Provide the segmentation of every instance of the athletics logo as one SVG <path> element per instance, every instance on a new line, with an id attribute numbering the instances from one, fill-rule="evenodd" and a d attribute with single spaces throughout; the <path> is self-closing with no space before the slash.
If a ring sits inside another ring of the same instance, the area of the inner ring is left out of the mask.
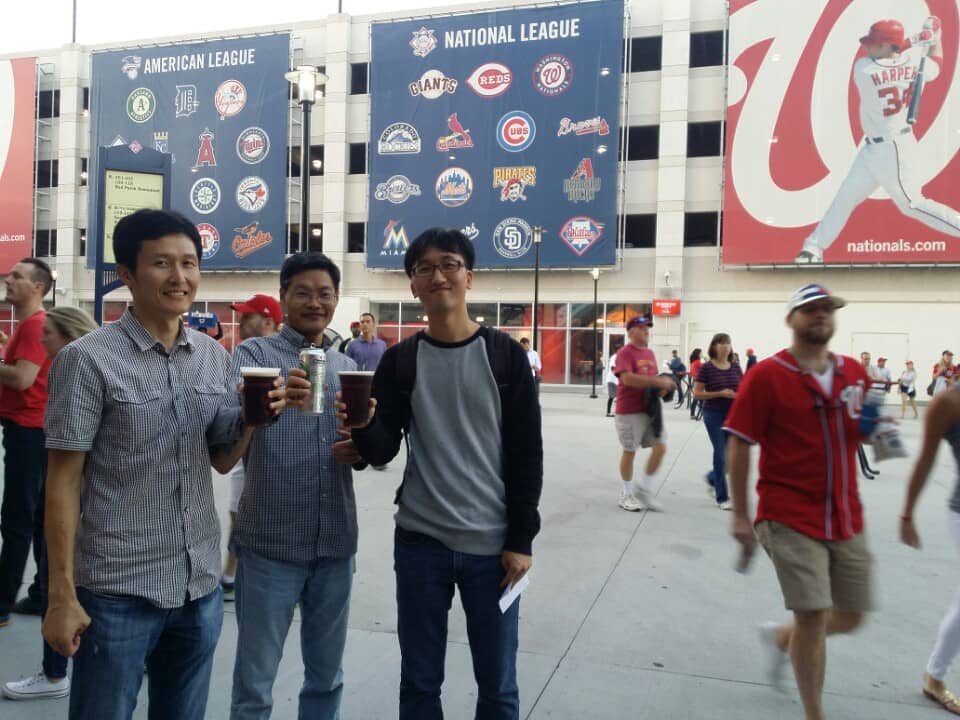
<path id="1" fill-rule="evenodd" d="M 435 187 L 437 197 L 440 203 L 447 207 L 454 208 L 462 206 L 470 199 L 473 189 L 472 177 L 464 168 L 452 167 L 444 171 L 438 176 Z"/>
<path id="2" fill-rule="evenodd" d="M 244 85 L 238 81 L 234 80 L 227 80 L 220 84 L 215 94 L 214 104 L 221 120 L 238 115 L 244 107 L 247 100 L 247 92 Z"/>
<path id="3" fill-rule="evenodd" d="M 591 158 L 583 158 L 570 178 L 563 181 L 563 192 L 567 195 L 569 202 L 589 202 L 594 200 L 596 193 L 601 189 L 601 179 L 594 176 Z"/>
<path id="4" fill-rule="evenodd" d="M 208 223 L 198 223 L 196 227 L 201 238 L 202 252 L 201 260 L 208 260 L 214 256 L 218 251 L 220 247 L 220 238 L 219 233 L 215 227 Z"/>
<path id="5" fill-rule="evenodd" d="M 466 80 L 469 87 L 476 93 L 482 97 L 489 98 L 501 95 L 507 91 L 512 83 L 512 71 L 505 65 L 498 62 L 488 62 L 477 67 Z"/>
<path id="6" fill-rule="evenodd" d="M 560 230 L 560 236 L 577 255 L 581 256 L 603 236 L 603 225 L 588 216 L 575 216 L 567 221 Z"/>
<path id="7" fill-rule="evenodd" d="M 237 154 L 242 161 L 247 164 L 257 164 L 264 160 L 269 153 L 270 145 L 269 137 L 265 131 L 258 127 L 249 127 L 242 132 L 237 139 L 236 148 Z"/>
<path id="8" fill-rule="evenodd" d="M 409 241 L 404 227 L 402 223 L 391 219 L 383 230 L 384 242 L 380 254 L 382 256 L 403 256 L 409 246 Z"/>
<path id="9" fill-rule="evenodd" d="M 250 213 L 255 213 L 261 210 L 267 202 L 268 198 L 268 186 L 261 178 L 254 176 L 250 176 L 245 178 L 238 184 L 236 192 L 236 201 L 241 210 Z"/>
<path id="10" fill-rule="evenodd" d="M 375 198 L 378 200 L 387 200 L 394 204 L 401 204 L 407 200 L 411 196 L 421 196 L 421 189 L 419 185 L 412 183 L 405 175 L 394 175 L 385 182 L 377 185 L 375 192 Z"/>
<path id="11" fill-rule="evenodd" d="M 199 214 L 209 214 L 215 211 L 220 203 L 221 193 L 219 184 L 211 178 L 201 178 L 194 183 L 190 191 L 190 200 L 192 208 Z"/>
<path id="12" fill-rule="evenodd" d="M 519 152 L 525 150 L 533 143 L 536 132 L 536 128 L 533 118 L 528 114 L 522 111 L 511 111 L 502 116 L 498 123 L 496 131 L 497 141 L 501 148 L 509 152 Z"/>
<path id="13" fill-rule="evenodd" d="M 533 240 L 531 227 L 523 218 L 509 217 L 501 221 L 496 227 L 494 233 L 494 247 L 500 255 L 508 259 L 516 259 L 523 256 L 530 250 Z"/>
<path id="14" fill-rule="evenodd" d="M 414 55 L 419 57 L 424 58 L 437 47 L 437 41 L 433 30 L 421 26 L 420 30 L 412 32 L 413 37 L 409 43 Z"/>
<path id="15" fill-rule="evenodd" d="M 197 111 L 199 104 L 197 97 L 197 88 L 195 84 L 176 85 L 177 93 L 175 99 L 175 118 L 188 117 Z"/>
<path id="16" fill-rule="evenodd" d="M 455 79 L 446 77 L 441 70 L 432 69 L 423 73 L 419 80 L 409 84 L 409 91 L 412 97 L 416 97 L 421 96 L 428 99 L 437 99 L 445 94 L 454 94 L 459 82 Z"/>
<path id="17" fill-rule="evenodd" d="M 457 113 L 453 113 L 448 118 L 447 123 L 451 133 L 438 139 L 436 145 L 436 149 L 441 152 L 455 149 L 472 148 L 473 144 L 469 129 L 464 129 L 458 119 Z"/>
<path id="18" fill-rule="evenodd" d="M 257 250 L 267 246 L 272 243 L 272 237 L 271 233 L 259 230 L 259 221 L 254 221 L 242 227 L 234 229 L 237 234 L 233 239 L 231 248 L 234 255 L 238 258 L 243 258 Z"/>
<path id="19" fill-rule="evenodd" d="M 203 166 L 214 167 L 217 165 L 212 142 L 215 135 L 206 127 L 199 137 L 201 141 L 195 165 L 192 170 L 196 170 Z"/>
<path id="20" fill-rule="evenodd" d="M 408 123 L 401 122 L 389 125 L 380 135 L 378 143 L 378 154 L 384 155 L 393 154 L 419 154 L 421 150 L 421 139 L 415 127 Z"/>
<path id="21" fill-rule="evenodd" d="M 123 56 L 122 61 L 121 71 L 131 80 L 137 79 L 142 63 L 142 57 L 134 55 Z"/>
<path id="22" fill-rule="evenodd" d="M 517 167 L 495 167 L 493 171 L 493 187 L 502 189 L 499 198 L 503 202 L 507 201 L 514 202 L 527 199 L 524 193 L 526 186 L 536 186 L 536 166 L 519 166 Z"/>
<path id="23" fill-rule="evenodd" d="M 533 83 L 536 89 L 544 96 L 553 97 L 561 94 L 569 88 L 573 79 L 573 68 L 571 62 L 566 56 L 558 54 L 548 54 L 539 60 L 533 71 Z"/>
<path id="24" fill-rule="evenodd" d="M 154 94 L 149 88 L 141 87 L 133 90 L 128 96 L 126 103 L 126 108 L 129 118 L 136 123 L 144 123 L 150 120 L 154 115 L 157 105 L 156 99 Z"/>

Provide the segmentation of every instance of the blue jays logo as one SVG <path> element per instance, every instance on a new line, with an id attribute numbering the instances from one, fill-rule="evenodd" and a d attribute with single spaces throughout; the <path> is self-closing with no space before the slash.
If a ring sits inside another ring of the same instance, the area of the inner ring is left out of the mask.
<path id="1" fill-rule="evenodd" d="M 409 43 L 414 55 L 419 57 L 424 58 L 437 47 L 437 41 L 433 30 L 422 27 L 419 30 L 412 33 L 413 37 Z"/>
<path id="2" fill-rule="evenodd" d="M 199 104 L 197 97 L 197 88 L 195 84 L 176 85 L 177 93 L 175 99 L 175 118 L 188 117 L 197 111 Z"/>
<path id="3" fill-rule="evenodd" d="M 122 63 L 121 70 L 128 78 L 132 80 L 137 78 L 142 64 L 142 57 L 134 55 L 123 56 L 121 61 Z"/>
<path id="4" fill-rule="evenodd" d="M 250 213 L 255 213 L 260 211 L 265 205 L 268 199 L 268 187 L 263 179 L 255 176 L 251 176 L 241 180 L 237 187 L 236 196 L 237 203 L 241 210 Z"/>
<path id="5" fill-rule="evenodd" d="M 384 239 L 383 247 L 380 253 L 381 256 L 403 256 L 409 246 L 409 241 L 404 227 L 402 223 L 391 219 L 383 231 Z"/>
<path id="6" fill-rule="evenodd" d="M 203 214 L 209 214 L 215 211 L 220 203 L 221 193 L 219 184 L 213 178 L 201 178 L 192 185 L 190 192 L 190 200 L 192 208 L 198 213 Z"/>

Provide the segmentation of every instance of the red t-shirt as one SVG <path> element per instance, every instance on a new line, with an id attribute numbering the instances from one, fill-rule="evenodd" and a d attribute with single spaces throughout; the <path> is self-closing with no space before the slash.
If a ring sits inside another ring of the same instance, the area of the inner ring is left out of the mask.
<path id="1" fill-rule="evenodd" d="M 633 414 L 645 412 L 646 403 L 645 398 L 646 388 L 627 387 L 619 376 L 624 372 L 629 372 L 639 375 L 656 376 L 658 372 L 655 356 L 652 350 L 648 348 L 638 348 L 628 343 L 622 347 L 616 356 L 613 372 L 619 378 L 616 400 L 616 414 Z"/>
<path id="2" fill-rule="evenodd" d="M 948 381 L 956 375 L 958 370 L 957 366 L 951 366 L 941 370 L 939 362 L 933 366 L 933 375 L 934 379 L 941 375 Z"/>
<path id="3" fill-rule="evenodd" d="M 45 312 L 41 310 L 22 321 L 16 327 L 5 348 L 4 365 L 16 365 L 18 360 L 23 359 L 41 367 L 33 384 L 25 390 L 19 391 L 9 386 L 1 386 L 0 399 L 0 417 L 10 420 L 23 427 L 34 428 L 42 428 L 47 401 L 47 375 L 51 362 L 41 342 Z"/>
<path id="4" fill-rule="evenodd" d="M 723 428 L 750 443 L 760 445 L 757 521 L 769 520 L 784 524 L 803 534 L 816 539 L 849 539 L 863 530 L 863 519 L 857 481 L 857 447 L 862 439 L 857 419 L 869 378 L 860 364 L 851 357 L 833 356 L 834 374 L 832 392 L 826 397 L 820 384 L 812 374 L 801 370 L 790 353 L 784 350 L 760 362 L 746 375 Z"/>

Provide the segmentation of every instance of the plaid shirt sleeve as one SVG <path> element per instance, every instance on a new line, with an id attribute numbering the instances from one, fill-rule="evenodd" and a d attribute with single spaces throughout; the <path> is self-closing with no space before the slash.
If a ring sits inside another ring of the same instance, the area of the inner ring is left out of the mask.
<path id="1" fill-rule="evenodd" d="M 90 451 L 99 428 L 104 406 L 104 384 L 102 376 L 83 352 L 74 345 L 68 345 L 59 352 L 50 369 L 48 379 L 48 392 L 49 396 L 45 419 L 46 448 L 79 451 Z"/>

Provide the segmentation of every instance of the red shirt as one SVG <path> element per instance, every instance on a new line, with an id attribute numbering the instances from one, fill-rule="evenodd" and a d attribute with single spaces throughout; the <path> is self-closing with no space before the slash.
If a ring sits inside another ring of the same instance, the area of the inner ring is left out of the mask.
<path id="1" fill-rule="evenodd" d="M 639 375 L 656 376 L 658 372 L 655 356 L 652 350 L 648 348 L 638 348 L 628 343 L 622 347 L 616 356 L 613 372 L 619 378 L 616 400 L 616 414 L 633 414 L 645 412 L 646 403 L 645 398 L 646 388 L 629 387 L 624 384 L 620 376 L 623 372 L 629 372 Z"/>
<path id="2" fill-rule="evenodd" d="M 0 395 L 0 417 L 10 420 L 23 427 L 34 428 L 42 428 L 47 401 L 47 375 L 51 362 L 41 342 L 45 312 L 41 310 L 22 321 L 16 327 L 5 348 L 4 365 L 16 365 L 18 360 L 23 359 L 41 367 L 33 384 L 25 390 L 19 391 L 9 386 L 3 386 Z"/>
<path id="3" fill-rule="evenodd" d="M 832 392 L 827 396 L 814 376 L 798 367 L 792 355 L 785 350 L 757 364 L 745 377 L 723 428 L 751 444 L 760 444 L 757 521 L 769 520 L 784 524 L 812 538 L 834 540 L 851 538 L 863 530 L 862 508 L 857 485 L 857 447 L 863 438 L 858 428 L 858 418 L 863 396 L 871 380 L 860 364 L 851 357 L 833 356 L 834 372 Z"/>
<path id="4" fill-rule="evenodd" d="M 952 366 L 941 369 L 940 364 L 938 363 L 933 366 L 933 377 L 936 378 L 941 375 L 949 381 L 952 378 L 956 375 L 958 369 L 956 366 Z"/>

